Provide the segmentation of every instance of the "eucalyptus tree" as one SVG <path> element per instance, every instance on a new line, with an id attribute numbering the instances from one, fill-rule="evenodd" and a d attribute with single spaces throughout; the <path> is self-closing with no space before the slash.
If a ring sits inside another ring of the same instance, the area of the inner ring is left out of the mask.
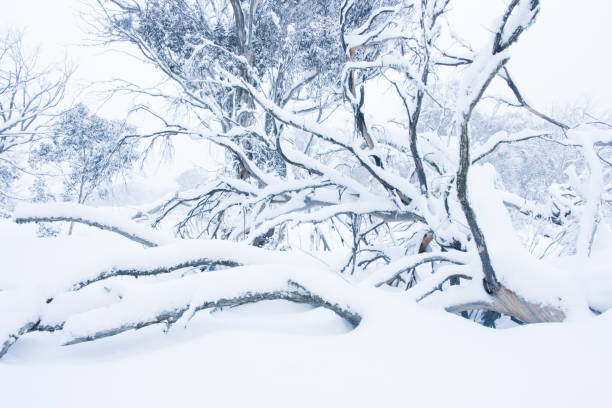
<path id="1" fill-rule="evenodd" d="M 181 97 L 172 100 L 190 107 L 202 119 L 200 124 L 169 126 L 162 135 L 186 133 L 226 148 L 241 166 L 239 171 L 223 173 L 209 184 L 179 193 L 156 209 L 154 227 L 176 213 L 180 238 L 214 238 L 174 240 L 138 223 L 109 220 L 98 210 L 77 206 L 55 207 L 24 206 L 16 216 L 17 222 L 71 220 L 114 231 L 148 247 L 155 264 L 123 261 L 66 283 L 66 290 L 76 293 L 97 282 L 127 275 L 140 277 L 189 271 L 197 277 L 175 276 L 108 308 L 92 310 L 58 320 L 27 321 L 15 331 L 15 340 L 23 331 L 71 329 L 70 343 L 88 341 L 156 323 L 177 324 L 200 310 L 272 299 L 285 299 L 329 308 L 354 325 L 377 314 L 370 311 L 387 295 L 456 312 L 483 310 L 508 315 L 523 323 L 561 321 L 570 315 L 601 313 L 607 307 L 581 292 L 586 277 L 533 258 L 522 245 L 511 222 L 508 210 L 551 224 L 552 228 L 578 228 L 574 254 L 583 265 L 589 260 L 607 220 L 604 209 L 609 205 L 610 173 L 603 149 L 612 144 L 611 126 L 601 122 L 568 126 L 529 105 L 508 70 L 509 51 L 535 21 L 540 9 L 539 0 L 508 0 L 493 24 L 484 46 L 476 52 L 455 34 L 445 16 L 453 3 L 449 0 L 308 2 L 224 1 L 109 1 L 100 3 L 109 37 L 131 42 L 181 89 Z M 550 199 L 542 203 L 503 189 L 496 180 L 495 166 L 484 162 L 502 146 L 530 141 L 536 140 L 575 149 L 584 157 L 581 171 L 568 169 L 568 186 L 550 186 Z M 525 110 L 540 121 L 536 129 L 513 125 L 489 135 L 483 125 L 477 141 L 472 135 L 474 118 L 487 119 L 478 110 L 485 100 L 492 100 Z M 385 107 L 398 104 L 405 117 L 384 120 L 367 107 L 383 84 L 396 92 L 394 97 L 386 96 Z M 291 252 L 256 249 L 264 236 L 269 246 L 311 250 L 309 262 Z M 329 54 L 308 57 L 298 38 L 321 45 Z M 295 240 L 306 233 L 325 250 L 317 252 Z M 508 87 L 502 98 L 489 90 L 493 82 Z M 281 35 L 265 47 L 266 30 Z M 318 56 L 332 62 L 315 71 Z M 141 301 L 148 295 L 150 310 L 144 313 Z M 157 302 L 167 291 L 174 294 L 169 300 Z M 309 267 L 298 269 L 287 257 Z"/>
<path id="2" fill-rule="evenodd" d="M 133 133 L 135 129 L 122 122 L 107 120 L 91 113 L 84 104 L 79 104 L 58 115 L 51 128 L 51 137 L 37 144 L 30 154 L 29 160 L 33 168 L 49 166 L 55 167 L 63 177 L 62 181 L 64 186 L 63 200 L 84 204 L 95 195 L 102 197 L 106 195 L 114 177 L 122 171 L 130 168 L 136 157 L 135 153 L 130 149 L 122 148 L 120 141 L 127 135 Z"/>

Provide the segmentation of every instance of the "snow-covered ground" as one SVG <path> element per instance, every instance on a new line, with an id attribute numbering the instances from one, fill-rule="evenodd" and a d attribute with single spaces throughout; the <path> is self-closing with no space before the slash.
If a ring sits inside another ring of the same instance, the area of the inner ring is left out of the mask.
<path id="1" fill-rule="evenodd" d="M 335 406 L 366 407 L 372 406 L 537 407 L 612 407 L 612 391 L 609 386 L 612 370 L 612 313 L 560 324 L 537 324 L 500 330 L 486 328 L 457 316 L 416 305 L 399 294 L 377 292 L 376 305 L 356 329 L 329 311 L 281 301 L 273 301 L 221 311 L 197 313 L 186 327 L 176 324 L 165 334 L 166 325 L 156 325 L 91 342 L 62 347 L 66 333 L 29 333 L 18 340 L 0 362 L 0 401 L 3 406 L 26 407 L 164 407 L 219 406 L 290 407 Z M 52 239 L 34 239 L 34 227 L 2 223 L 4 269 L 0 271 L 1 287 L 13 291 L 34 281 L 49 289 L 55 275 L 88 268 L 124 251 L 138 249 L 136 244 L 108 233 L 77 228 L 75 236 Z"/>
<path id="2" fill-rule="evenodd" d="M 497 331 L 481 327 L 457 317 L 424 310 L 406 311 L 404 326 L 390 321 L 349 331 L 344 322 L 330 312 L 292 307 L 280 303 L 271 308 L 248 308 L 245 313 L 225 312 L 198 315 L 189 327 L 163 334 L 163 327 L 155 326 L 91 343 L 61 347 L 59 335 L 44 333 L 26 336 L 17 343 L 0 364 L 0 380 L 5 406 L 26 407 L 129 407 L 252 406 L 256 407 L 367 406 L 542 407 L 609 407 L 612 402 L 612 391 L 609 386 L 612 366 L 612 314 L 608 313 L 583 324 L 537 325 Z"/>

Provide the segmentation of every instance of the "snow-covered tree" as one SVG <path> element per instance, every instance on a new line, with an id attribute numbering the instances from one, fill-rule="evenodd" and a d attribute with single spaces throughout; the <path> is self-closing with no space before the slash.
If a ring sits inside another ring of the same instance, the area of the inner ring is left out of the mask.
<path id="1" fill-rule="evenodd" d="M 131 149 L 122 148 L 121 142 L 126 135 L 132 133 L 134 129 L 124 123 L 116 121 L 110 121 L 91 113 L 85 105 L 80 104 L 60 114 L 52 126 L 52 137 L 39 143 L 30 155 L 31 165 L 35 168 L 46 166 L 55 166 L 63 176 L 64 189 L 63 194 L 64 201 L 72 201 L 83 205 L 95 193 L 99 196 L 106 195 L 114 177 L 122 171 L 130 168 L 136 156 Z"/>
<path id="2" fill-rule="evenodd" d="M 380 316 L 381 308 L 416 302 L 455 313 L 490 314 L 481 320 L 490 326 L 501 313 L 523 323 L 562 321 L 571 316 L 586 316 L 606 311 L 612 304 L 584 290 L 602 276 L 593 273 L 577 274 L 567 268 L 533 257 L 518 238 L 509 210 L 545 223 L 553 230 L 579 228 L 574 245 L 577 266 L 591 262 L 598 246 L 606 247 L 607 218 L 603 207 L 609 205 L 610 169 L 601 149 L 612 144 L 612 128 L 604 123 L 565 124 L 529 105 L 509 73 L 510 49 L 534 23 L 541 7 L 539 0 L 508 0 L 492 25 L 487 43 L 477 52 L 457 36 L 445 19 L 451 0 L 304 2 L 280 1 L 99 0 L 108 38 L 132 43 L 175 84 L 177 93 L 128 88 L 182 105 L 199 118 L 197 123 L 171 124 L 156 135 L 187 134 L 227 149 L 233 159 L 212 183 L 178 193 L 143 217 L 157 227 L 172 219 L 180 238 L 132 221 L 110 217 L 101 210 L 78 205 L 22 206 L 15 214 L 16 222 L 75 221 L 112 231 L 148 247 L 127 260 L 113 261 L 64 279 L 7 327 L 3 352 L 27 330 L 64 330 L 69 344 L 93 340 L 158 323 L 185 324 L 197 311 L 280 298 L 330 309 L 355 326 Z M 536 140 L 577 150 L 584 160 L 580 171 L 567 167 L 568 185 L 551 185 L 545 203 L 505 190 L 498 179 L 493 154 L 506 145 Z M 527 112 L 538 125 L 531 128 L 529 119 L 498 129 L 479 108 L 490 99 Z M 119 292 L 104 308 L 91 307 L 78 299 L 102 281 Z M 376 108 L 383 85 L 396 92 L 385 101 L 402 107 L 404 118 L 385 117 L 384 109 Z M 309 55 L 306 43 L 318 44 L 329 53 Z M 489 91 L 492 83 L 506 88 L 504 96 Z M 118 283 L 121 275 L 143 278 Z M 313 13 L 291 13 L 303 6 Z M 308 236 L 311 246 L 299 242 Z"/>
<path id="3" fill-rule="evenodd" d="M 0 207 L 5 208 L 11 197 L 10 186 L 27 168 L 23 152 L 34 142 L 48 136 L 47 128 L 64 96 L 66 87 L 70 74 L 70 70 L 60 71 L 42 67 L 37 62 L 36 55 L 29 55 L 24 49 L 21 32 L 9 31 L 0 40 Z"/>

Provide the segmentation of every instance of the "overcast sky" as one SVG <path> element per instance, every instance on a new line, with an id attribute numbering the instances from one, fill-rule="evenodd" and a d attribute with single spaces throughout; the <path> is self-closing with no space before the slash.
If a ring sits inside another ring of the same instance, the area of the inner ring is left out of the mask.
<path id="1" fill-rule="evenodd" d="M 603 109 L 611 109 L 612 81 L 612 25 L 608 22 L 612 14 L 612 0 L 542 0 L 542 10 L 535 25 L 522 38 L 518 45 L 513 48 L 510 67 L 524 94 L 542 109 L 588 100 Z M 54 59 L 61 60 L 66 56 L 79 67 L 75 79 L 89 83 L 119 77 L 131 80 L 153 77 L 150 69 L 117 52 L 82 46 L 88 38 L 79 14 L 91 0 L 21 0 L 17 1 L 6 1 L 0 14 L 0 28 L 3 32 L 9 27 L 25 29 L 28 43 L 32 45 L 40 45 L 44 60 Z M 504 0 L 456 0 L 453 15 L 463 34 L 476 42 L 490 25 L 493 13 L 503 10 Z M 121 105 L 104 108 L 110 115 L 122 111 Z M 473 20 L 475 14 L 481 19 L 481 24 L 466 23 Z"/>

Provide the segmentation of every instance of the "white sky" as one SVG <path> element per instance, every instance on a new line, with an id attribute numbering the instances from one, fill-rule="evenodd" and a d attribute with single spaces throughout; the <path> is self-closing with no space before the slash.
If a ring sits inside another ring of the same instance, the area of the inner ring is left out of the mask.
<path id="1" fill-rule="evenodd" d="M 610 21 L 612 14 L 612 0 L 541 0 L 541 11 L 534 25 L 522 36 L 517 44 L 511 48 L 511 59 L 508 66 L 525 97 L 542 109 L 549 109 L 566 105 L 591 103 L 601 109 L 612 110 L 612 25 Z M 458 17 L 457 24 L 462 20 L 473 21 L 472 13 L 481 13 L 483 23 L 478 26 L 462 26 L 461 29 L 473 43 L 482 38 L 495 16 L 499 16 L 507 2 L 500 0 L 457 0 L 455 4 L 455 13 Z"/>
<path id="2" fill-rule="evenodd" d="M 535 25 L 524 35 L 512 51 L 511 69 L 525 96 L 541 109 L 588 101 L 602 109 L 611 109 L 612 81 L 612 25 L 608 22 L 612 14 L 612 0 L 542 0 L 542 10 Z M 78 12 L 94 0 L 21 0 L 17 1 L 5 1 L 0 14 L 0 32 L 10 27 L 26 29 L 26 38 L 29 44 L 39 45 L 44 59 L 63 60 L 65 55 L 79 67 L 74 79 L 87 83 L 119 77 L 136 81 L 143 78 L 155 78 L 151 68 L 117 52 L 82 46 L 88 38 Z M 477 41 L 491 23 L 491 17 L 503 9 L 504 0 L 456 0 L 454 14 L 464 35 Z M 118 117 L 125 108 L 119 100 L 111 106 L 105 106 L 101 113 Z M 481 15 L 481 24 L 471 25 L 475 14 Z"/>

